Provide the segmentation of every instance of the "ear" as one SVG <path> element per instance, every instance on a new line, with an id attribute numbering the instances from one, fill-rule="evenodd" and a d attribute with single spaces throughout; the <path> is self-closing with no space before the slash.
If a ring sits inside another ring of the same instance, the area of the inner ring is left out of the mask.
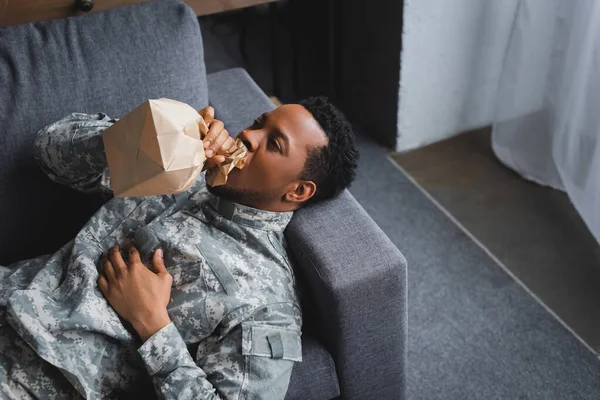
<path id="1" fill-rule="evenodd" d="M 313 197 L 316 192 L 317 186 L 313 181 L 301 180 L 302 181 L 297 181 L 289 185 L 287 190 L 284 196 L 284 200 L 288 202 L 296 203 L 298 207 L 302 203 Z"/>

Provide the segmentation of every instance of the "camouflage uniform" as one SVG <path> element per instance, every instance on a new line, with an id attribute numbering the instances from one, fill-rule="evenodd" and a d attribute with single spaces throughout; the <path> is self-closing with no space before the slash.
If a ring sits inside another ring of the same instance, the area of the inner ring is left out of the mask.
<path id="1" fill-rule="evenodd" d="M 293 214 L 263 211 L 233 203 L 208 194 L 203 176 L 185 193 L 165 196 L 111 199 L 92 217 L 75 238 L 54 254 L 0 268 L 0 395 L 10 398 L 71 398 L 82 395 L 88 398 L 151 397 L 203 399 L 284 399 L 294 362 L 301 361 L 301 316 L 293 272 L 286 254 L 283 231 Z M 119 317 L 102 296 L 96 284 L 101 254 L 117 244 L 121 244 L 133 240 L 146 264 L 157 247 L 164 249 L 165 264 L 174 278 L 168 312 L 173 322 L 154 335 L 142 345 L 132 328 Z M 36 157 L 51 179 L 87 192 L 98 191 L 111 194 L 100 132 L 114 122 L 104 115 L 74 114 L 40 131 L 36 143 Z"/>

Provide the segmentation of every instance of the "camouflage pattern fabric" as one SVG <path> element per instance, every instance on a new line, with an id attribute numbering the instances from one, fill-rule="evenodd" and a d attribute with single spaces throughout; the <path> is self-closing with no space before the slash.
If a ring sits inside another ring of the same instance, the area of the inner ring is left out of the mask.
<path id="1" fill-rule="evenodd" d="M 178 195 L 132 198 L 112 198 L 92 217 L 75 238 L 54 254 L 20 262 L 0 269 L 0 397 L 53 399 L 82 397 L 89 398 L 258 399 L 284 399 L 294 362 L 301 361 L 301 315 L 293 271 L 286 253 L 283 232 L 293 214 L 269 212 L 236 204 L 208 194 L 203 175 L 191 189 Z M 165 264 L 174 278 L 168 312 L 173 322 L 142 344 L 133 329 L 119 317 L 105 300 L 96 284 L 101 254 L 117 244 L 123 245 L 132 240 L 146 262 L 156 248 L 164 248 Z M 104 115 L 74 114 L 40 131 L 36 143 L 36 158 L 51 179 L 82 191 L 111 193 L 101 137 L 101 132 L 115 121 Z"/>

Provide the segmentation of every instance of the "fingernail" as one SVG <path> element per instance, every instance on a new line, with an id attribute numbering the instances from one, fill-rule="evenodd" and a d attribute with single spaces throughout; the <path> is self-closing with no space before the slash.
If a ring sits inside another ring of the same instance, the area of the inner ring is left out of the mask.
<path id="1" fill-rule="evenodd" d="M 156 250 L 158 257 L 163 258 L 163 251 L 162 249 L 158 249 Z"/>
<path id="2" fill-rule="evenodd" d="M 209 158 L 213 156 L 214 155 L 214 151 L 212 150 L 208 150 L 206 153 L 206 157 Z"/>
<path id="3" fill-rule="evenodd" d="M 203 145 L 204 145 L 204 148 L 208 148 L 210 146 L 211 142 L 209 141 L 205 141 Z"/>

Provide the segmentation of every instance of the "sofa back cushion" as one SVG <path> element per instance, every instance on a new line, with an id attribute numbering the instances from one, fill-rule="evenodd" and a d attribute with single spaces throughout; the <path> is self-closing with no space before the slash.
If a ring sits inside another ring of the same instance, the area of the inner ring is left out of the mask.
<path id="1" fill-rule="evenodd" d="M 73 112 L 104 112 L 117 119 L 145 100 L 151 98 L 167 97 L 185 102 L 198 109 L 208 105 L 208 97 L 201 34 L 196 16 L 188 6 L 173 0 L 160 0 L 131 5 L 79 17 L 0 28 L 0 265 L 54 251 L 69 240 L 102 202 L 96 197 L 77 193 L 53 183 L 41 173 L 32 156 L 32 146 L 36 133 L 45 126 Z"/>

